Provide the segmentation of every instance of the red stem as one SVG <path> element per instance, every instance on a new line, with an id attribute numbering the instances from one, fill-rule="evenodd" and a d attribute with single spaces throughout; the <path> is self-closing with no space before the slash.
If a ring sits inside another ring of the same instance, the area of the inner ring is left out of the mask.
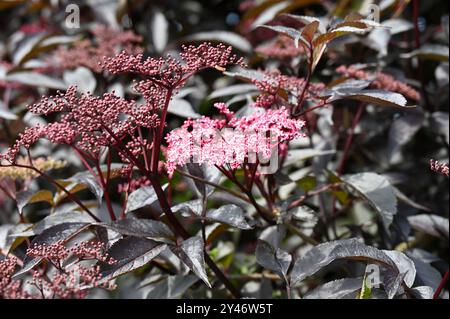
<path id="1" fill-rule="evenodd" d="M 351 130 L 346 142 L 344 150 L 344 153 L 338 168 L 338 175 L 341 175 L 345 166 L 346 161 L 348 157 L 351 146 L 354 138 L 355 130 L 355 129 L 359 122 L 361 118 L 364 108 L 363 104 L 361 104 L 358 108 L 357 112 L 353 120 Z"/>
<path id="2" fill-rule="evenodd" d="M 109 215 L 112 221 L 115 221 L 116 219 L 114 212 L 109 194 L 107 185 L 108 183 L 106 182 L 104 177 L 99 163 L 97 161 L 96 166 L 96 170 L 97 168 L 100 183 L 104 191 L 104 195 Z"/>
<path id="3" fill-rule="evenodd" d="M 444 276 L 441 282 L 434 295 L 433 299 L 438 299 L 442 291 L 447 283 L 447 282 L 449 278 L 449 271 L 448 269 Z"/>
<path id="4" fill-rule="evenodd" d="M 185 240 L 189 238 L 190 236 L 183 226 L 178 220 L 172 211 L 165 194 L 161 186 L 159 178 L 155 178 L 152 174 L 149 177 L 156 194 L 162 209 L 167 217 L 174 232 L 180 236 Z M 205 261 L 218 278 L 225 286 L 235 298 L 240 298 L 240 293 L 217 266 L 213 260 L 209 256 L 205 251 L 204 255 Z"/>
<path id="5" fill-rule="evenodd" d="M 165 105 L 164 105 L 161 117 L 161 123 L 157 133 L 154 138 L 153 150 L 152 159 L 152 166 L 151 170 L 154 174 L 158 172 L 159 157 L 161 145 L 163 137 L 164 130 L 167 113 L 170 102 L 172 97 L 173 91 L 172 89 L 168 89 L 166 96 Z"/>
<path id="6" fill-rule="evenodd" d="M 47 175 L 38 169 L 32 166 L 31 166 L 16 164 L 15 164 L 9 166 L 13 166 L 23 168 L 30 169 L 34 171 L 40 175 L 43 178 L 55 186 L 60 189 L 66 194 L 68 198 L 74 202 L 87 213 L 97 222 L 98 222 L 102 221 L 94 214 L 75 196 L 63 186 L 51 177 Z"/>

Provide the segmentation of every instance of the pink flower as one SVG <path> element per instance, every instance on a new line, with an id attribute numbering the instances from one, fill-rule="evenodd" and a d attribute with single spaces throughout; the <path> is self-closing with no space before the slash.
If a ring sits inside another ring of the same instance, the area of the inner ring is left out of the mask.
<path id="1" fill-rule="evenodd" d="M 12 277 L 14 273 L 17 266 L 17 260 L 14 256 L 0 261 L 0 299 L 25 299 L 30 297 L 26 292 L 22 291 L 21 282 L 17 280 L 13 280 Z"/>
<path id="2" fill-rule="evenodd" d="M 449 177 L 449 167 L 447 164 L 431 159 L 430 162 L 430 169 L 435 172 L 439 173 L 447 177 Z"/>
<path id="3" fill-rule="evenodd" d="M 204 43 L 198 46 L 183 46 L 180 54 L 181 62 L 170 56 L 163 58 L 148 58 L 144 60 L 142 54 L 135 55 L 131 55 L 126 52 L 122 52 L 114 57 L 110 58 L 106 58 L 103 64 L 105 68 L 114 74 L 123 73 L 135 73 L 151 79 L 153 83 L 157 83 L 161 86 L 168 88 L 176 88 L 183 85 L 187 78 L 195 73 L 207 68 L 214 68 L 222 70 L 229 64 L 244 65 L 243 60 L 238 58 L 232 52 L 232 47 L 227 47 L 222 44 L 214 46 L 209 43 Z"/>
<path id="4" fill-rule="evenodd" d="M 190 162 L 202 163 L 220 166 L 229 165 L 233 168 L 239 167 L 253 154 L 262 154 L 267 158 L 271 156 L 273 149 L 283 143 L 305 135 L 301 131 L 304 125 L 303 121 L 289 118 L 289 112 L 284 108 L 274 110 L 267 110 L 240 118 L 229 117 L 225 120 L 213 119 L 206 117 L 196 120 L 187 120 L 180 129 L 176 129 L 167 135 L 166 139 L 168 143 L 166 164 L 169 175 L 173 173 L 177 166 L 182 166 Z M 225 115 L 233 114 L 222 103 L 215 106 Z"/>
<path id="5" fill-rule="evenodd" d="M 113 132 L 118 136 L 130 135 L 139 127 L 151 128 L 159 125 L 158 115 L 151 105 L 139 105 L 134 101 L 129 101 L 121 98 L 112 93 L 107 93 L 100 97 L 93 96 L 89 93 L 78 96 L 75 87 L 71 87 L 64 93 L 58 92 L 57 96 L 43 97 L 41 101 L 29 107 L 30 111 L 39 114 L 47 115 L 53 113 L 60 113 L 59 120 L 49 124 L 28 128 L 20 135 L 16 142 L 3 157 L 10 162 L 13 163 L 19 152 L 21 147 L 28 149 L 41 138 L 46 138 L 56 144 L 74 145 L 87 152 L 97 154 L 102 146 L 114 145 L 117 141 L 113 139 L 108 131 Z"/>

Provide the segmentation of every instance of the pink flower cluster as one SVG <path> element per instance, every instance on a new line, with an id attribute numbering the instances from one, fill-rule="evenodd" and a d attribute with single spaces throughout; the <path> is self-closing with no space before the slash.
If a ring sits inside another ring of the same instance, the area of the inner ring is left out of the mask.
<path id="1" fill-rule="evenodd" d="M 36 244 L 32 246 L 27 249 L 27 256 L 35 258 L 44 258 L 53 261 L 57 261 L 66 259 L 69 255 L 69 252 L 65 246 L 65 242 L 61 240 L 53 244 L 48 245 L 44 243 L 45 244 L 36 245 Z"/>
<path id="2" fill-rule="evenodd" d="M 105 251 L 105 245 L 100 242 L 90 241 L 87 242 L 83 242 L 71 248 L 69 251 L 72 256 L 76 257 L 81 260 L 96 260 L 112 265 L 118 262 L 108 255 Z"/>
<path id="3" fill-rule="evenodd" d="M 31 297 L 30 295 L 22 290 L 22 285 L 21 281 L 13 280 L 12 277 L 14 273 L 17 266 L 17 260 L 14 256 L 0 261 L 0 299 L 27 299 Z"/>
<path id="4" fill-rule="evenodd" d="M 103 282 L 99 266 L 88 266 L 76 265 L 68 269 L 66 269 L 62 272 L 56 272 L 50 278 L 39 271 L 33 271 L 33 278 L 28 283 L 39 291 L 39 294 L 34 295 L 33 298 L 38 299 L 52 299 L 56 298 L 63 299 L 83 299 L 87 297 L 93 288 L 100 288 L 110 290 L 115 289 L 115 285 L 107 281 Z"/>
<path id="5" fill-rule="evenodd" d="M 237 64 L 243 66 L 243 60 L 234 55 L 231 48 L 221 44 L 214 46 L 209 43 L 204 43 L 198 46 L 184 46 L 180 55 L 180 61 L 172 57 L 143 59 L 143 54 L 132 55 L 127 51 L 123 51 L 114 57 L 105 58 L 103 66 L 113 73 L 129 72 L 138 74 L 144 78 L 134 84 L 135 89 L 144 96 L 146 103 L 142 104 L 121 98 L 112 93 L 107 93 L 100 97 L 96 97 L 89 93 L 78 95 L 76 88 L 72 86 L 64 93 L 59 92 L 54 96 L 42 97 L 41 101 L 29 107 L 30 111 L 39 114 L 48 115 L 52 113 L 59 113 L 54 122 L 46 125 L 39 125 L 25 130 L 19 137 L 14 145 L 4 155 L 0 155 L 0 161 L 6 161 L 14 165 L 22 147 L 29 150 L 32 145 L 42 138 L 46 138 L 53 143 L 69 145 L 77 151 L 81 156 L 96 159 L 102 147 L 113 147 L 127 166 L 122 170 L 123 175 L 129 173 L 141 155 L 146 156 L 153 144 L 138 133 L 141 128 L 159 131 L 165 123 L 161 123 L 159 112 L 165 114 L 173 93 L 182 86 L 189 77 L 206 68 L 215 68 L 222 71 L 228 64 Z M 119 39 L 133 37 L 129 34 Z M 114 38 L 105 31 L 110 40 Z"/>
<path id="6" fill-rule="evenodd" d="M 228 164 L 232 168 L 236 168 L 243 164 L 253 154 L 261 154 L 267 158 L 271 155 L 274 147 L 278 147 L 282 143 L 305 135 L 300 131 L 304 125 L 304 121 L 290 119 L 288 111 L 284 108 L 274 110 L 270 109 L 262 112 L 257 112 L 241 118 L 232 117 L 233 113 L 221 102 L 215 105 L 227 119 L 214 119 L 206 117 L 196 120 L 187 120 L 180 129 L 176 129 L 167 135 L 166 139 L 168 143 L 166 164 L 169 175 L 173 174 L 177 166 L 182 166 L 189 162 L 204 163 L 210 165 L 223 166 Z"/>
<path id="7" fill-rule="evenodd" d="M 91 260 L 95 260 L 109 264 L 113 264 L 117 262 L 108 256 L 102 243 L 91 241 L 80 243 L 69 249 L 65 247 L 65 241 L 59 241 L 49 245 L 44 244 L 31 247 L 27 250 L 27 255 L 31 257 L 39 257 L 47 260 L 57 269 L 54 273 L 49 275 L 44 269 L 34 269 L 32 279 L 26 282 L 30 286 L 26 288 L 24 283 L 20 280 L 13 280 L 12 277 L 16 269 L 18 261 L 15 257 L 8 258 L 0 261 L 0 298 L 11 299 L 50 299 L 59 298 L 63 299 L 76 298 L 80 299 L 86 298 L 93 288 L 112 289 L 116 287 L 108 280 L 103 280 L 100 267 L 97 265 L 83 265 L 80 261 Z M 68 257 L 73 257 L 77 258 L 77 262 L 67 264 Z M 31 286 L 35 288 L 36 292 L 30 290 Z"/>
<path id="8" fill-rule="evenodd" d="M 336 71 L 348 77 L 364 80 L 372 80 L 371 87 L 375 89 L 384 89 L 390 91 L 399 93 L 412 100 L 417 101 L 421 99 L 420 93 L 408 85 L 399 81 L 395 80 L 392 76 L 381 72 L 377 72 L 373 73 L 358 68 L 354 66 L 343 66 L 338 67 Z"/>
<path id="9" fill-rule="evenodd" d="M 119 97 L 112 93 L 107 93 L 100 97 L 93 96 L 89 93 L 78 96 L 75 87 L 71 87 L 64 93 L 59 93 L 55 96 L 43 97 L 41 101 L 29 107 L 30 111 L 39 114 L 61 113 L 59 120 L 46 125 L 40 125 L 26 129 L 18 138 L 15 143 L 3 158 L 13 163 L 19 152 L 21 147 L 28 149 L 41 138 L 46 138 L 56 144 L 74 145 L 80 149 L 96 155 L 101 146 L 114 145 L 117 141 L 112 138 L 110 132 L 114 132 L 118 138 L 132 133 L 139 127 L 151 128 L 159 126 L 159 119 L 152 105 L 139 105 L 134 101 L 129 101 Z"/>
<path id="10" fill-rule="evenodd" d="M 49 245 L 43 244 L 35 245 L 27 249 L 27 255 L 31 257 L 38 257 L 53 261 L 61 261 L 66 259 L 71 256 L 79 259 L 77 260 L 96 260 L 110 264 L 114 264 L 117 262 L 112 258 L 105 252 L 105 247 L 104 243 L 92 241 L 82 242 L 69 249 L 65 245 L 65 241 L 61 240 Z"/>
<path id="11" fill-rule="evenodd" d="M 435 172 L 439 173 L 447 177 L 449 177 L 449 167 L 447 164 L 431 159 L 430 162 L 430 169 Z"/>
<path id="12" fill-rule="evenodd" d="M 111 57 L 118 53 L 122 50 L 128 54 L 137 54 L 142 52 L 142 48 L 138 45 L 142 42 L 142 38 L 131 31 L 124 31 L 126 32 L 117 31 L 105 26 L 98 26 L 92 30 L 93 39 L 88 39 L 76 42 L 71 48 L 59 47 L 55 54 L 56 59 L 59 65 L 63 69 L 69 69 L 81 66 L 87 67 L 93 71 L 98 73 L 102 72 L 102 68 L 99 62 L 106 56 Z"/>
<path id="13" fill-rule="evenodd" d="M 144 60 L 142 53 L 134 56 L 126 52 L 122 52 L 114 57 L 105 59 L 103 66 L 113 74 L 124 73 L 135 73 L 146 77 L 150 77 L 152 83 L 157 83 L 166 88 L 176 88 L 182 85 L 193 74 L 207 68 L 215 68 L 221 70 L 230 64 L 244 65 L 244 61 L 232 53 L 232 47 L 228 47 L 222 44 L 215 46 L 209 43 L 204 43 L 198 46 L 183 46 L 180 55 L 181 61 L 169 56 L 165 58 L 148 58 Z"/>

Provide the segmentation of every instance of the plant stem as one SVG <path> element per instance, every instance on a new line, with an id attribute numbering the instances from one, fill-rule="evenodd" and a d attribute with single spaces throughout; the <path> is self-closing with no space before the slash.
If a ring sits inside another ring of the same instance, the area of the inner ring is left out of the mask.
<path id="1" fill-rule="evenodd" d="M 184 240 L 191 238 L 189 234 L 178 220 L 171 209 L 161 185 L 160 179 L 153 175 L 147 176 L 151 182 L 156 194 L 161 207 L 169 221 L 174 233 L 181 237 Z M 234 286 L 217 266 L 213 260 L 209 256 L 205 251 L 204 257 L 207 264 L 219 279 L 230 292 L 234 298 L 240 298 L 240 293 Z"/>
<path id="2" fill-rule="evenodd" d="M 109 215 L 112 221 L 115 221 L 116 219 L 114 212 L 109 194 L 107 185 L 108 183 L 106 182 L 101 169 L 100 165 L 97 161 L 96 164 L 96 170 L 97 168 L 100 183 L 104 191 L 104 195 Z"/>
<path id="3" fill-rule="evenodd" d="M 319 242 L 309 236 L 305 234 L 295 227 L 290 224 L 286 224 L 286 227 L 293 233 L 298 236 L 306 242 L 314 246 L 321 244 Z"/>
<path id="4" fill-rule="evenodd" d="M 358 108 L 357 112 L 353 120 L 350 132 L 347 138 L 346 143 L 344 148 L 344 152 L 339 165 L 337 173 L 340 175 L 342 174 L 345 166 L 346 161 L 348 157 L 349 153 L 354 137 L 355 133 L 355 129 L 359 122 L 361 118 L 364 109 L 364 105 L 360 104 Z"/>
<path id="5" fill-rule="evenodd" d="M 288 207 L 288 209 L 291 209 L 300 206 L 307 199 L 320 194 L 331 189 L 335 188 L 340 186 L 340 183 L 335 183 L 333 184 L 328 184 L 321 187 L 315 190 L 308 192 L 297 200 L 292 202 Z"/>
<path id="6" fill-rule="evenodd" d="M 168 89 L 166 95 L 165 104 L 163 108 L 161 117 L 160 121 L 161 121 L 158 131 L 154 138 L 153 150 L 152 159 L 152 165 L 151 170 L 153 173 L 157 173 L 158 169 L 160 150 L 163 137 L 164 130 L 167 114 L 168 108 L 172 97 L 173 91 L 173 89 Z"/>
<path id="7" fill-rule="evenodd" d="M 179 170 L 176 170 L 179 174 L 192 179 L 203 183 L 214 187 L 218 189 L 228 193 L 240 199 L 249 203 L 251 203 L 248 197 L 244 196 L 241 194 L 235 191 L 209 181 L 204 179 Z"/>
<path id="8" fill-rule="evenodd" d="M 433 297 L 433 299 L 438 299 L 442 291 L 447 283 L 447 282 L 449 278 L 449 271 L 448 269 L 444 276 L 442 280 Z"/>
<path id="9" fill-rule="evenodd" d="M 32 166 L 23 165 L 19 164 L 13 164 L 15 165 L 10 165 L 12 166 L 29 169 L 34 171 L 40 175 L 43 178 L 61 190 L 66 194 L 68 198 L 74 202 L 87 213 L 97 222 L 98 222 L 102 221 L 94 214 L 75 196 L 63 186 L 51 177 L 46 174 L 38 169 Z"/>

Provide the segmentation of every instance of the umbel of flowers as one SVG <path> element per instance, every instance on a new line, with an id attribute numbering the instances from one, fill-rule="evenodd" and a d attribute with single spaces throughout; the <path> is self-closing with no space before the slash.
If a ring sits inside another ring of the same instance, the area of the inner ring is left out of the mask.
<path id="1" fill-rule="evenodd" d="M 187 120 L 180 129 L 172 131 L 166 138 L 168 143 L 167 154 L 167 169 L 169 174 L 173 173 L 177 165 L 182 166 L 192 161 L 201 164 L 205 163 L 211 166 L 221 166 L 229 165 L 234 170 L 247 160 L 251 154 L 260 155 L 265 159 L 271 156 L 272 149 L 283 143 L 303 136 L 301 130 L 304 125 L 304 121 L 289 118 L 289 112 L 284 108 L 267 110 L 239 118 L 234 117 L 234 113 L 223 103 L 214 104 L 226 118 L 224 119 L 213 119 L 206 117 L 196 120 Z"/>
<path id="2" fill-rule="evenodd" d="M 55 96 L 43 97 L 41 101 L 29 107 L 31 112 L 43 115 L 58 113 L 57 120 L 49 124 L 27 128 L 19 137 L 16 142 L 5 154 L 1 155 L 3 166 L 16 164 L 16 159 L 22 148 L 28 150 L 41 138 L 45 138 L 56 144 L 69 145 L 79 154 L 88 159 L 98 159 L 102 147 L 110 147 L 116 149 L 130 170 L 133 166 L 144 167 L 154 172 L 158 170 L 159 155 L 168 106 L 176 90 L 182 87 L 187 80 L 196 73 L 206 68 L 214 68 L 222 70 L 229 64 L 243 65 L 243 60 L 236 57 L 232 52 L 232 48 L 221 44 L 214 46 L 206 42 L 197 47 L 193 46 L 183 47 L 179 61 L 169 56 L 165 58 L 150 58 L 144 59 L 142 54 L 131 55 L 125 51 L 111 58 L 106 58 L 103 64 L 104 68 L 113 74 L 124 73 L 133 73 L 142 78 L 134 84 L 135 89 L 145 97 L 145 104 L 139 104 L 135 101 L 121 98 L 112 93 L 107 93 L 100 97 L 95 96 L 89 93 L 78 95 L 76 87 L 72 86 L 64 93 L 60 92 Z M 140 134 L 142 129 L 148 129 L 153 133 L 148 137 L 144 137 Z"/>

